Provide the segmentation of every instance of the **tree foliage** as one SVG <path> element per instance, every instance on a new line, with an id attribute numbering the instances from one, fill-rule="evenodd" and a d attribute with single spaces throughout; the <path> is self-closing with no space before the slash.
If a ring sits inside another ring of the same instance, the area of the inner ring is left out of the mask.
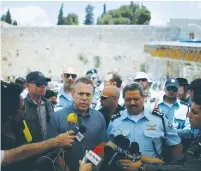
<path id="1" fill-rule="evenodd" d="M 63 12 L 63 4 L 62 4 L 60 9 L 59 12 L 57 25 L 64 25 L 64 21 Z"/>
<path id="2" fill-rule="evenodd" d="M 9 23 L 7 24 L 12 24 L 11 14 L 9 10 L 8 8 L 8 10 L 5 17 L 5 22 Z"/>
<path id="3" fill-rule="evenodd" d="M 70 13 L 69 15 L 68 13 L 68 16 L 64 18 L 64 25 L 78 25 L 79 23 L 78 19 L 78 15 L 74 13 Z"/>
<path id="4" fill-rule="evenodd" d="M 89 4 L 89 6 L 88 4 L 86 8 L 85 9 L 86 17 L 85 15 L 85 20 L 84 24 L 86 25 L 90 25 L 94 24 L 94 12 L 93 14 L 94 7 L 93 6 Z"/>
<path id="5" fill-rule="evenodd" d="M 18 25 L 17 21 L 15 20 L 14 19 L 12 24 L 14 25 Z"/>
<path id="6" fill-rule="evenodd" d="M 132 0 L 130 4 L 131 5 L 124 5 L 119 8 L 120 9 L 111 10 L 105 13 L 105 14 L 98 18 L 97 23 L 97 24 L 108 25 L 108 24 L 113 25 L 123 24 L 125 25 L 138 24 L 142 25 L 143 24 L 149 24 L 151 18 L 151 14 L 149 10 L 143 5 L 139 6 L 141 5 L 135 4 Z"/>

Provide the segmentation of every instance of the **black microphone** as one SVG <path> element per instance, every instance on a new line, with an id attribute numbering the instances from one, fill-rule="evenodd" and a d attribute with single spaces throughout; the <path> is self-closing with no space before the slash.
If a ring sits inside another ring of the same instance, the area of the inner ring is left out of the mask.
<path id="1" fill-rule="evenodd" d="M 141 153 L 139 151 L 139 144 L 136 142 L 132 142 L 129 150 L 128 157 L 130 159 L 132 159 L 132 161 L 137 161 L 141 159 Z"/>
<path id="2" fill-rule="evenodd" d="M 126 138 L 122 135 L 117 135 L 119 136 L 115 137 L 115 142 L 117 146 L 116 152 L 115 153 L 112 157 L 108 164 L 109 165 L 111 165 L 114 160 L 121 159 L 125 159 L 126 155 L 127 157 L 127 152 L 129 148 L 130 144 L 130 143 L 129 139 Z"/>
<path id="3" fill-rule="evenodd" d="M 80 126 L 76 126 L 73 131 L 74 131 L 74 135 L 75 135 L 79 132 L 82 134 L 86 132 L 86 127 L 83 125 L 78 125 Z"/>

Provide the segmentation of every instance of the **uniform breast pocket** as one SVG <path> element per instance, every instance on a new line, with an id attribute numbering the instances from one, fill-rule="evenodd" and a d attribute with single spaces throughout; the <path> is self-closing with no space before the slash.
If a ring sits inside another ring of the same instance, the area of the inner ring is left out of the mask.
<path id="1" fill-rule="evenodd" d="M 145 150 L 149 150 L 147 151 L 151 150 L 152 152 L 153 148 L 153 141 L 154 143 L 156 147 L 156 148 L 160 148 L 162 144 L 162 138 L 164 134 L 161 132 L 160 132 L 153 130 L 145 130 L 144 133 L 144 138 L 145 138 L 144 142 L 144 146 Z"/>

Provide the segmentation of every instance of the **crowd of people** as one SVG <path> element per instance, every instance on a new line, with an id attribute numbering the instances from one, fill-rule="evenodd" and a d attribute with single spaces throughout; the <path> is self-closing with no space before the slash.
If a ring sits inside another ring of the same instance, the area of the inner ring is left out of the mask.
<path id="1" fill-rule="evenodd" d="M 61 77 L 63 85 L 57 90 L 49 86 L 52 80 L 44 76 L 44 74 L 38 71 L 31 72 L 24 78 L 17 78 L 14 84 L 1 81 L 1 106 L 2 112 L 1 149 L 2 164 L 1 168 L 6 171 L 17 170 L 41 171 L 45 170 L 76 171 L 87 171 L 96 170 L 105 171 L 114 170 L 135 171 L 139 170 L 152 171 L 182 170 L 187 171 L 193 170 L 198 171 L 201 165 L 201 78 L 197 78 L 189 84 L 187 79 L 183 78 L 170 78 L 165 81 L 164 88 L 157 92 L 151 89 L 152 82 L 149 78 L 147 73 L 141 72 L 136 73 L 134 79 L 129 83 L 123 86 L 123 81 L 121 75 L 116 72 L 108 72 L 105 76 L 103 80 L 100 80 L 97 69 L 92 69 L 82 76 L 78 76 L 75 67 L 64 67 Z M 82 160 L 86 155 L 88 151 L 92 150 L 98 146 L 104 147 L 104 152 L 100 154 L 101 160 L 97 165 L 92 162 L 84 162 Z M 137 143 L 139 153 L 141 157 L 137 160 L 131 159 L 128 154 L 132 153 L 131 157 L 138 155 L 128 150 L 133 143 Z M 69 122 L 69 117 L 73 114 L 76 119 L 74 123 Z M 122 144 L 118 142 L 118 137 L 124 137 Z M 114 149 L 110 147 L 111 144 L 118 147 Z M 84 131 L 80 130 L 84 127 Z M 126 144 L 129 144 L 127 149 Z"/>

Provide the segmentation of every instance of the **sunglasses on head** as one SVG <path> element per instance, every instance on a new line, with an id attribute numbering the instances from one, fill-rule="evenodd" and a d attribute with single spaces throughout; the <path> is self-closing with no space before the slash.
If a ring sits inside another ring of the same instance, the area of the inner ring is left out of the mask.
<path id="1" fill-rule="evenodd" d="M 173 86 L 170 86 L 166 88 L 168 90 L 166 91 L 170 91 L 177 92 L 178 90 L 178 88 Z"/>
<path id="2" fill-rule="evenodd" d="M 29 82 L 32 83 L 36 84 L 37 87 L 47 86 L 48 84 L 48 82 L 37 82 L 31 81 L 33 82 Z"/>
<path id="3" fill-rule="evenodd" d="M 76 74 L 72 74 L 64 73 L 64 77 L 67 78 L 71 77 L 70 76 L 74 79 L 78 76 Z"/>
<path id="4" fill-rule="evenodd" d="M 135 80 L 136 82 L 143 81 L 141 82 L 146 82 L 148 80 L 145 78 L 141 78 L 143 79 L 137 79 Z"/>

